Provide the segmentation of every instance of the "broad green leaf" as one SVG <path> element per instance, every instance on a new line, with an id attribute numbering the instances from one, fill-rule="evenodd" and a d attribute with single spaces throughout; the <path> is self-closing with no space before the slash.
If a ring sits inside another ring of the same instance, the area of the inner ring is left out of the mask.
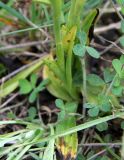
<path id="1" fill-rule="evenodd" d="M 100 132 L 104 131 L 108 129 L 108 123 L 107 122 L 103 122 L 103 123 L 96 125 L 97 130 L 101 131 Z"/>
<path id="2" fill-rule="evenodd" d="M 60 109 L 64 109 L 65 108 L 64 105 L 63 101 L 60 99 L 56 99 L 55 102 L 56 106 Z"/>
<path id="3" fill-rule="evenodd" d="M 120 60 L 121 63 L 124 64 L 124 55 L 121 55 Z"/>
<path id="4" fill-rule="evenodd" d="M 32 86 L 30 82 L 26 79 L 21 79 L 20 81 L 19 79 L 20 92 L 22 94 L 27 94 L 31 92 L 32 88 Z"/>
<path id="5" fill-rule="evenodd" d="M 7 69 L 6 68 L 1 62 L 0 65 L 0 76 L 4 73 L 5 73 Z"/>
<path id="6" fill-rule="evenodd" d="M 89 55 L 97 59 L 101 56 L 100 55 L 99 52 L 95 49 L 91 47 L 87 46 L 86 49 Z"/>
<path id="7" fill-rule="evenodd" d="M 31 93 L 29 97 L 29 102 L 32 103 L 36 101 L 38 94 L 38 93 L 37 89 L 34 89 Z"/>
<path id="8" fill-rule="evenodd" d="M 89 74 L 87 77 L 87 81 L 88 81 L 90 85 L 95 86 L 103 86 L 105 84 L 103 80 L 98 76 L 94 74 Z"/>
<path id="9" fill-rule="evenodd" d="M 122 20 L 121 23 L 121 30 L 123 34 L 124 32 L 124 20 Z"/>
<path id="10" fill-rule="evenodd" d="M 38 77 L 36 74 L 31 74 L 30 79 L 31 84 L 34 89 L 36 86 L 37 81 Z"/>
<path id="11" fill-rule="evenodd" d="M 75 113 L 77 109 L 78 103 L 74 102 L 69 102 L 65 103 L 65 109 L 67 113 Z"/>
<path id="12" fill-rule="evenodd" d="M 97 106 L 95 107 L 94 107 L 88 110 L 88 114 L 90 117 L 94 117 L 98 116 L 99 112 L 99 107 Z"/>
<path id="13" fill-rule="evenodd" d="M 109 103 L 106 103 L 102 104 L 100 109 L 105 112 L 110 112 L 111 111 L 111 107 Z"/>
<path id="14" fill-rule="evenodd" d="M 45 86 L 49 84 L 50 80 L 49 79 L 45 79 L 41 81 L 41 82 L 36 89 L 37 89 L 38 92 L 42 91 L 45 87 Z"/>
<path id="15" fill-rule="evenodd" d="M 32 65 L 31 65 L 27 68 L 24 70 L 20 72 L 9 80 L 5 82 L 5 83 L 0 86 L 0 96 L 1 98 L 6 96 L 15 90 L 19 85 L 19 81 L 20 79 L 24 79 L 28 76 L 34 71 L 40 67 L 43 63 L 43 58 L 37 61 L 35 62 L 37 63 L 32 63 Z"/>
<path id="16" fill-rule="evenodd" d="M 120 97 L 121 96 L 122 96 L 123 87 L 121 86 L 117 86 L 119 87 L 113 87 L 112 89 L 112 93 L 115 95 Z"/>
<path id="17" fill-rule="evenodd" d="M 115 70 L 119 76 L 121 76 L 122 64 L 120 61 L 121 60 L 115 59 L 112 61 L 112 64 Z"/>
<path id="18" fill-rule="evenodd" d="M 124 129 L 124 121 L 122 121 L 121 124 L 121 128 Z"/>
<path id="19" fill-rule="evenodd" d="M 81 44 L 84 46 L 86 45 L 87 39 L 87 34 L 86 33 L 82 31 L 83 32 L 78 32 L 77 35 L 78 39 L 79 39 Z"/>
<path id="20" fill-rule="evenodd" d="M 74 54 L 78 56 L 83 57 L 85 56 L 86 48 L 87 47 L 80 45 L 82 44 L 78 44 L 74 46 L 73 50 Z"/>
<path id="21" fill-rule="evenodd" d="M 104 76 L 104 79 L 106 83 L 108 83 L 112 81 L 115 75 L 115 74 L 111 72 L 109 68 L 105 68 L 107 69 L 104 69 L 104 74 L 103 72 Z"/>
<path id="22" fill-rule="evenodd" d="M 94 107 L 94 105 L 89 103 L 87 103 L 83 105 L 85 106 L 83 107 L 90 109 Z"/>
<path id="23" fill-rule="evenodd" d="M 122 47 L 124 47 L 124 36 L 122 36 L 119 40 Z"/>
<path id="24" fill-rule="evenodd" d="M 90 11 L 86 17 L 83 21 L 82 28 L 85 33 L 88 34 L 90 29 L 94 24 L 93 23 L 98 13 L 97 9 L 93 9 L 95 10 Z M 94 5 L 94 2 L 97 2 L 93 0 L 92 4 L 93 3 Z M 88 7 L 89 7 L 89 6 L 88 5 Z"/>
<path id="25" fill-rule="evenodd" d="M 36 107 L 30 107 L 28 110 L 28 118 L 30 121 L 34 120 L 34 119 L 36 116 Z"/>
<path id="26" fill-rule="evenodd" d="M 114 82 L 113 86 L 115 87 L 119 87 L 121 84 L 121 80 L 119 76 L 118 75 Z"/>

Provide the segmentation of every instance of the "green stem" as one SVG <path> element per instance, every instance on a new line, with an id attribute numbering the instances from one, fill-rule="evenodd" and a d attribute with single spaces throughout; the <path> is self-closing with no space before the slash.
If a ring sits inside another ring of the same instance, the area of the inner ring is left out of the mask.
<path id="1" fill-rule="evenodd" d="M 83 105 L 86 103 L 87 97 L 87 90 L 86 77 L 86 69 L 85 58 L 81 59 L 83 73 Z M 83 107 L 83 114 L 85 117 L 85 113 L 86 111 L 84 107 Z"/>
<path id="2" fill-rule="evenodd" d="M 113 79 L 108 88 L 105 94 L 107 96 L 110 92 L 116 79 L 118 75 L 116 74 Z"/>
<path id="3" fill-rule="evenodd" d="M 53 11 L 54 27 L 55 38 L 56 44 L 56 51 L 57 61 L 59 66 L 64 73 L 65 66 L 64 53 L 62 42 L 61 31 L 61 19 L 63 18 L 62 15 L 62 0 L 51 0 L 51 2 L 53 7 Z"/>
<path id="4" fill-rule="evenodd" d="M 80 16 L 83 8 L 85 4 L 85 0 L 72 0 L 71 6 L 68 18 L 68 24 L 67 25 L 69 29 L 73 27 L 75 24 L 79 29 L 80 23 Z"/>

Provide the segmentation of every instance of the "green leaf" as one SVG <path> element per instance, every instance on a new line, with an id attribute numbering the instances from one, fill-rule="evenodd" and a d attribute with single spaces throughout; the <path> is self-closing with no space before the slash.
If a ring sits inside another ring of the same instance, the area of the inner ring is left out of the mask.
<path id="1" fill-rule="evenodd" d="M 122 121 L 121 124 L 121 128 L 124 129 L 124 121 Z"/>
<path id="2" fill-rule="evenodd" d="M 87 77 L 87 81 L 88 81 L 90 85 L 95 86 L 103 86 L 105 84 L 103 80 L 98 76 L 94 74 L 89 74 Z"/>
<path id="3" fill-rule="evenodd" d="M 113 87 L 112 89 L 112 93 L 117 96 L 122 96 L 123 87 L 121 86 L 117 86 L 119 87 Z"/>
<path id="4" fill-rule="evenodd" d="M 7 69 L 6 68 L 1 62 L 0 65 L 0 76 L 4 73 L 5 73 Z"/>
<path id="5" fill-rule="evenodd" d="M 119 40 L 122 47 L 124 47 L 124 36 L 122 36 Z"/>
<path id="6" fill-rule="evenodd" d="M 75 113 L 77 109 L 78 103 L 76 102 L 67 102 L 65 105 L 65 109 L 67 113 Z"/>
<path id="7" fill-rule="evenodd" d="M 54 160 L 54 151 L 55 139 L 51 139 L 48 144 L 48 145 L 45 150 L 44 153 L 43 158 L 41 159 L 46 160 Z M 51 135 L 55 135 L 54 134 L 53 128 L 52 130 L 51 133 L 52 131 Z"/>
<path id="8" fill-rule="evenodd" d="M 121 63 L 124 64 L 124 55 L 121 55 L 120 60 Z"/>
<path id="9" fill-rule="evenodd" d="M 100 109 L 102 110 L 100 111 L 109 112 L 111 111 L 111 107 L 109 103 L 104 103 L 104 105 L 103 103 Z"/>
<path id="10" fill-rule="evenodd" d="M 124 32 L 124 20 L 122 20 L 121 23 L 121 30 L 123 34 Z"/>
<path id="11" fill-rule="evenodd" d="M 119 61 L 121 60 L 115 59 L 112 61 L 112 64 L 115 70 L 119 76 L 121 75 L 122 65 L 123 64 Z"/>
<path id="12" fill-rule="evenodd" d="M 86 33 L 82 31 L 83 32 L 78 32 L 77 35 L 78 39 L 79 39 L 81 44 L 84 46 L 86 45 L 87 39 L 87 34 Z"/>
<path id="13" fill-rule="evenodd" d="M 105 156 L 100 159 L 101 160 L 110 160 L 110 158 L 106 156 Z"/>
<path id="14" fill-rule="evenodd" d="M 94 107 L 94 105 L 89 103 L 85 103 L 84 106 L 84 108 L 88 108 L 89 109 Z"/>
<path id="15" fill-rule="evenodd" d="M 29 97 L 29 102 L 32 103 L 36 101 L 38 94 L 38 93 L 37 89 L 34 89 L 31 93 Z"/>
<path id="16" fill-rule="evenodd" d="M 36 74 L 32 74 L 30 78 L 30 82 L 31 82 L 33 88 L 37 87 L 36 86 L 37 81 L 38 77 Z"/>
<path id="17" fill-rule="evenodd" d="M 95 49 L 91 47 L 87 46 L 86 49 L 89 55 L 97 59 L 101 57 L 100 56 L 99 52 Z"/>
<path id="18" fill-rule="evenodd" d="M 109 123 L 106 122 L 96 125 L 97 130 L 101 132 L 104 131 L 106 131 L 108 128 L 108 124 Z"/>
<path id="19" fill-rule="evenodd" d="M 83 57 L 85 56 L 86 48 L 87 47 L 80 45 L 82 44 L 76 44 L 73 49 L 74 54 L 78 56 Z"/>
<path id="20" fill-rule="evenodd" d="M 119 87 L 121 83 L 121 80 L 119 76 L 118 75 L 114 82 L 113 86 L 115 87 Z"/>
<path id="21" fill-rule="evenodd" d="M 30 82 L 26 79 L 21 79 L 19 82 L 20 89 L 20 93 L 23 94 L 27 94 L 31 92 L 32 88 L 32 86 Z"/>
<path id="22" fill-rule="evenodd" d="M 65 110 L 60 110 L 62 111 L 58 113 L 58 121 L 61 121 L 65 119 L 66 114 Z"/>
<path id="23" fill-rule="evenodd" d="M 30 107 L 28 110 L 28 118 L 30 121 L 34 120 L 35 116 L 36 118 L 36 112 L 37 114 L 36 109 L 35 107 Z"/>
<path id="24" fill-rule="evenodd" d="M 64 109 L 65 108 L 64 105 L 63 101 L 60 99 L 56 99 L 55 102 L 56 106 L 60 109 Z"/>
<path id="25" fill-rule="evenodd" d="M 108 83 L 112 81 L 115 75 L 115 74 L 111 72 L 109 68 L 105 68 L 107 69 L 104 69 L 104 74 L 103 72 L 104 76 L 104 79 L 106 83 Z"/>
<path id="26" fill-rule="evenodd" d="M 88 113 L 90 117 L 94 117 L 98 116 L 99 112 L 99 107 L 97 106 L 88 110 Z"/>
<path id="27" fill-rule="evenodd" d="M 38 86 L 37 89 L 38 93 L 39 92 L 43 90 L 48 83 L 49 85 L 50 80 L 48 79 L 43 80 Z"/>

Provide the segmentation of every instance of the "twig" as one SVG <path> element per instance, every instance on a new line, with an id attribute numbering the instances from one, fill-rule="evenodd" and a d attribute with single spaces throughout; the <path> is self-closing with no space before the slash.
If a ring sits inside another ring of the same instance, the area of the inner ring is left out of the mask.
<path id="1" fill-rule="evenodd" d="M 10 110 L 18 107 L 23 105 L 25 103 L 25 99 L 24 102 L 18 103 L 14 105 L 9 106 L 0 110 L 0 113 L 3 113 Z"/>
<path id="2" fill-rule="evenodd" d="M 95 154 L 91 157 L 86 160 L 91 160 L 99 156 L 100 155 L 101 155 L 106 152 L 106 149 L 105 149 L 101 151 L 96 154 Z M 111 148 L 113 147 L 108 147 Z"/>
<path id="3" fill-rule="evenodd" d="M 10 45 L 3 47 L 0 48 L 0 51 L 5 51 L 8 50 L 6 51 L 13 49 L 17 48 L 15 49 L 20 48 L 22 48 L 31 46 L 40 45 L 46 44 L 50 42 L 50 40 L 45 40 L 43 41 L 36 41 L 24 43 L 14 45 Z"/>
<path id="4" fill-rule="evenodd" d="M 115 10 L 118 16 L 122 21 L 123 19 L 123 17 L 118 10 L 114 2 L 112 1 L 114 0 L 110 0 L 113 6 L 113 7 Z"/>
<path id="5" fill-rule="evenodd" d="M 124 53 L 124 50 L 120 48 L 117 44 L 119 43 L 120 39 L 119 37 L 115 42 L 113 42 L 102 37 L 98 35 L 96 36 L 99 37 L 99 38 L 104 40 L 105 41 L 110 43 L 110 45 L 104 49 L 101 53 L 101 55 L 102 55 L 108 51 L 114 46 L 117 47 L 122 54 Z"/>
<path id="6" fill-rule="evenodd" d="M 0 105 L 0 109 L 4 107 L 14 99 L 20 94 L 18 93 L 15 94 L 9 98 L 6 102 Z"/>
<path id="7" fill-rule="evenodd" d="M 115 23 L 105 26 L 97 28 L 94 29 L 94 33 L 98 34 L 104 32 L 114 29 L 120 29 L 121 23 L 122 22 L 119 22 Z"/>
<path id="8" fill-rule="evenodd" d="M 109 147 L 108 146 L 116 147 L 120 147 L 124 144 L 120 143 L 88 143 L 84 144 L 79 144 L 79 147 L 90 147 L 88 146 L 95 147 L 107 147 L 105 146 Z"/>

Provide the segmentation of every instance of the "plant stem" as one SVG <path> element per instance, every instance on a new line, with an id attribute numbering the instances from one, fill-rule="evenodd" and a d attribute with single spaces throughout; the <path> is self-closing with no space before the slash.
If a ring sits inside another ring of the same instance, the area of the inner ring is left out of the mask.
<path id="1" fill-rule="evenodd" d="M 67 23 L 68 29 L 69 29 L 76 25 L 79 29 L 80 23 L 80 17 L 82 9 L 83 8 L 85 4 L 85 0 L 72 0 L 71 5 L 71 6 L 68 18 L 68 25 Z"/>
<path id="2" fill-rule="evenodd" d="M 117 77 L 117 74 L 116 74 L 113 79 L 108 88 L 105 94 L 107 96 L 111 90 L 114 83 Z"/>
<path id="3" fill-rule="evenodd" d="M 54 26 L 55 39 L 56 43 L 56 51 L 57 61 L 60 68 L 64 73 L 65 66 L 64 53 L 62 42 L 61 31 L 61 19 L 63 18 L 62 15 L 62 0 L 51 0 L 52 6 L 53 6 L 53 10 Z"/>
<path id="4" fill-rule="evenodd" d="M 83 77 L 83 107 L 84 105 L 86 103 L 87 95 L 87 90 L 86 77 L 86 69 L 85 58 L 84 58 L 82 59 L 81 60 L 82 65 Z M 83 115 L 85 118 L 85 114 L 86 110 L 84 106 L 83 109 Z"/>

